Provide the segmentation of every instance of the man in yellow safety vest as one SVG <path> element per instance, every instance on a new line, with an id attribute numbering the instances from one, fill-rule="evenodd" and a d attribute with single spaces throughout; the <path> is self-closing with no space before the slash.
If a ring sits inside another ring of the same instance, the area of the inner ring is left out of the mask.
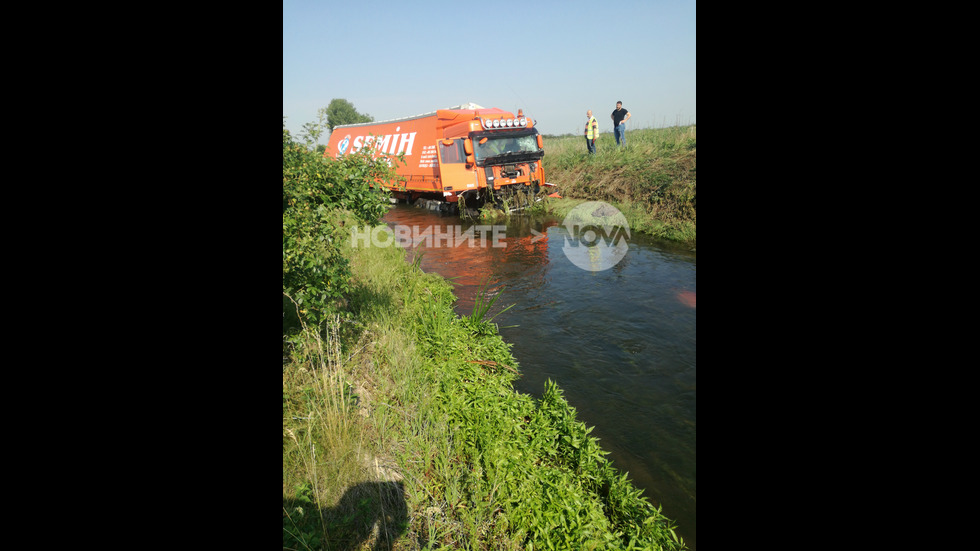
<path id="1" fill-rule="evenodd" d="M 589 153 L 590 154 L 595 154 L 595 141 L 598 135 L 598 124 L 596 120 L 593 116 L 591 110 L 587 110 L 587 122 L 585 130 L 585 136 Z"/>

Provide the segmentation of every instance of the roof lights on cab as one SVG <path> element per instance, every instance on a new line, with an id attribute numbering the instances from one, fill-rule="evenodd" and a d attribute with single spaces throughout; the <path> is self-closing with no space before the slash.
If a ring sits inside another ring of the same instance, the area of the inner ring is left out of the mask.
<path id="1" fill-rule="evenodd" d="M 526 127 L 528 123 L 527 117 L 522 116 L 518 118 L 502 119 L 480 119 L 482 126 L 487 129 L 507 128 Z"/>

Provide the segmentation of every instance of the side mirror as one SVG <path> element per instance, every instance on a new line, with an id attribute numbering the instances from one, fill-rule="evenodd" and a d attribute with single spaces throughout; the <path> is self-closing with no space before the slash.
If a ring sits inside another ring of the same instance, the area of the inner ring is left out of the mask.
<path id="1" fill-rule="evenodd" d="M 537 144 L 539 148 L 539 149 L 543 149 L 543 137 L 539 134 L 536 136 L 537 140 Z"/>
<path id="2" fill-rule="evenodd" d="M 475 160 L 473 144 L 471 139 L 467 138 L 468 139 L 464 139 L 464 151 L 466 155 L 466 163 L 469 168 L 474 164 L 475 164 Z M 483 140 L 487 140 L 484 137 Z"/>

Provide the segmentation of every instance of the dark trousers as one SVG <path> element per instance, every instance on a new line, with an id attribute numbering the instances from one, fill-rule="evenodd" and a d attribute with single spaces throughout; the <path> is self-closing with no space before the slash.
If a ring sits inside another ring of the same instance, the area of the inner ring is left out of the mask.
<path id="1" fill-rule="evenodd" d="M 594 137 L 593 139 L 586 138 L 587 146 L 588 150 L 590 154 L 595 154 L 596 151 L 595 146 L 595 141 Z"/>

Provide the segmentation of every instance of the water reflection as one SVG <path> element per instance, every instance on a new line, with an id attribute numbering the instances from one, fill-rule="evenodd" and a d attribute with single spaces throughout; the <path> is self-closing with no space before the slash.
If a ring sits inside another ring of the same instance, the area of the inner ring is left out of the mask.
<path id="1" fill-rule="evenodd" d="M 460 219 L 454 216 L 441 216 L 433 212 L 397 205 L 384 219 L 390 227 L 405 226 L 419 229 L 415 234 L 421 237 L 431 228 L 433 234 L 454 235 L 453 240 L 443 240 L 436 246 L 429 246 L 439 241 L 435 239 L 413 240 L 409 248 L 408 260 L 412 262 L 421 254 L 420 266 L 424 271 L 438 273 L 452 282 L 457 299 L 456 311 L 461 315 L 469 315 L 472 311 L 476 296 L 484 286 L 492 295 L 500 292 L 501 288 L 518 281 L 526 293 L 543 285 L 549 262 L 549 243 L 548 228 L 559 223 L 553 219 L 532 220 L 528 218 L 513 218 L 506 224 L 493 224 Z M 456 235 L 465 236 L 472 234 L 472 238 L 456 239 Z M 496 303 L 494 310 L 499 311 L 502 307 Z"/>
<path id="2" fill-rule="evenodd" d="M 553 217 L 513 217 L 498 232 L 499 247 L 459 245 L 434 247 L 422 243 L 410 255 L 422 254 L 421 269 L 442 275 L 454 283 L 458 314 L 468 315 L 481 288 L 487 285 L 491 293 L 502 293 L 490 315 L 512 306 L 494 319 L 520 366 L 522 377 L 515 384 L 516 390 L 540 397 L 547 379 L 556 380 L 582 421 L 590 425 L 616 467 L 625 472 L 653 503 L 662 505 L 666 515 L 678 523 L 678 533 L 696 550 L 696 254 L 632 234 L 625 257 L 610 269 L 594 272 L 577 267 L 563 251 L 569 231 Z M 476 223 L 399 204 L 384 219 L 389 225 L 434 226 L 443 231 L 458 225 L 463 233 L 475 226 L 484 226 L 473 234 L 494 234 L 485 223 Z"/>

